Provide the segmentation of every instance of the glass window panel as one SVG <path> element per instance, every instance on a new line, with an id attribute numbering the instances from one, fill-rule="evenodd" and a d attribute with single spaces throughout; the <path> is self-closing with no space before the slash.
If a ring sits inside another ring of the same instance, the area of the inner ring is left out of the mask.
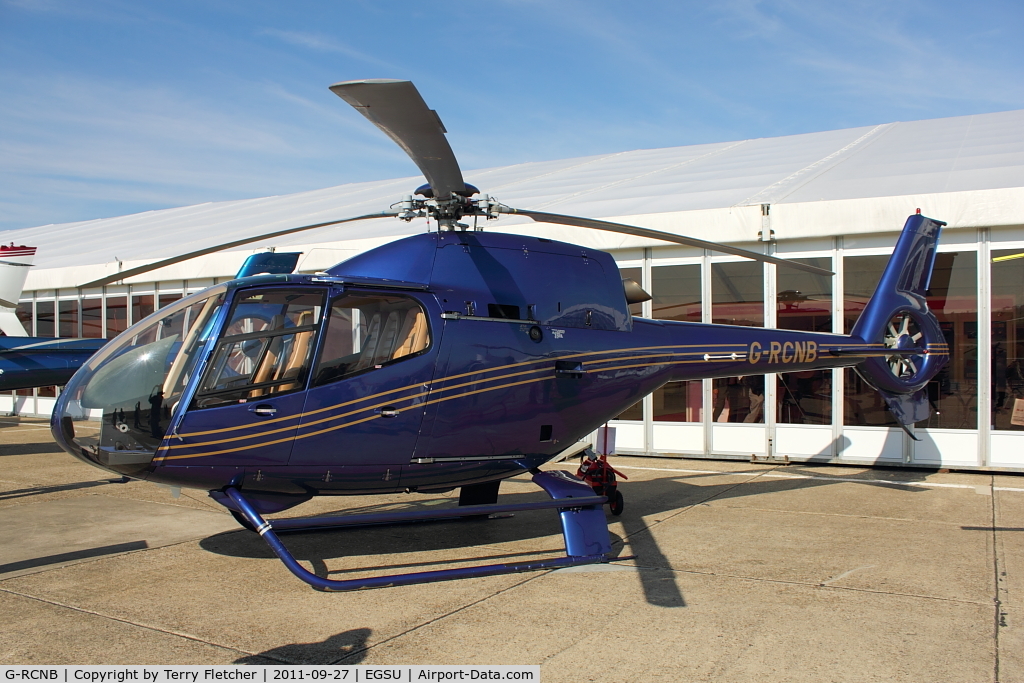
<path id="1" fill-rule="evenodd" d="M 33 302 L 23 302 L 19 303 L 16 309 L 17 316 L 22 325 L 29 336 L 34 336 L 32 318 Z"/>
<path id="2" fill-rule="evenodd" d="M 137 295 L 132 297 L 132 325 L 141 321 L 141 320 L 150 315 L 155 311 L 153 295 Z"/>
<path id="3" fill-rule="evenodd" d="M 301 326 L 318 324 L 323 298 L 322 293 L 318 291 L 273 290 L 252 290 L 240 293 L 236 299 L 232 313 L 222 336 L 226 338 L 241 335 L 246 335 L 256 332 L 273 332 Z"/>
<path id="4" fill-rule="evenodd" d="M 877 286 L 889 258 L 888 254 L 876 256 L 849 256 L 844 259 L 844 334 L 850 334 L 854 325 Z"/>
<path id="5" fill-rule="evenodd" d="M 929 307 L 938 319 L 951 352 L 950 362 L 929 384 L 927 389 L 932 406 L 932 415 L 928 420 L 918 423 L 917 427 L 928 427 L 973 429 L 977 427 L 977 257 L 976 252 L 938 253 L 927 299 Z M 847 257 L 845 264 L 844 330 L 848 334 L 876 288 L 889 257 L 885 255 Z M 844 422 L 849 425 L 898 426 L 877 393 L 851 370 L 846 370 L 846 408 Z"/>
<path id="6" fill-rule="evenodd" d="M 82 328 L 82 336 L 86 338 L 103 338 L 102 303 L 102 299 L 82 299 L 81 304 Z"/>
<path id="7" fill-rule="evenodd" d="M 661 266 L 652 268 L 652 317 L 658 319 L 702 322 L 701 303 L 701 264 L 687 264 L 689 265 Z"/>
<path id="8" fill-rule="evenodd" d="M 111 339 L 127 329 L 127 297 L 108 297 L 106 301 L 106 338 Z"/>
<path id="9" fill-rule="evenodd" d="M 877 286 L 889 258 L 888 254 L 887 255 L 849 256 L 844 258 L 844 300 L 843 305 L 844 333 L 849 334 Z M 879 426 L 896 427 L 899 423 L 892 416 L 878 392 L 865 383 L 857 373 L 849 368 L 844 371 L 844 424 L 858 426 Z"/>
<path id="10" fill-rule="evenodd" d="M 219 392 L 239 387 L 276 381 L 276 385 L 246 392 L 244 398 L 270 395 L 299 388 L 302 372 L 310 350 L 313 331 L 308 330 L 292 334 L 279 334 L 256 339 L 242 339 L 222 344 L 213 357 L 211 364 L 219 370 L 209 375 L 199 390 L 204 393 Z M 240 396 L 232 396 L 228 401 L 217 399 L 216 403 L 233 402 Z M 201 406 L 213 405 L 210 401 L 204 401 Z"/>
<path id="11" fill-rule="evenodd" d="M 620 268 L 620 274 L 623 279 L 632 279 L 639 285 L 643 286 L 642 273 L 642 268 L 635 267 L 633 268 Z M 629 304 L 629 311 L 632 316 L 643 316 L 643 303 L 638 303 L 636 304 Z"/>
<path id="12" fill-rule="evenodd" d="M 58 321 L 59 333 L 58 337 L 79 337 L 78 323 L 79 303 L 76 299 L 72 301 L 59 301 L 58 306 L 59 316 Z"/>
<path id="13" fill-rule="evenodd" d="M 618 420 L 641 421 L 644 419 L 643 412 L 643 401 L 641 400 L 629 407 L 614 419 Z"/>
<path id="14" fill-rule="evenodd" d="M 1024 249 L 992 250 L 992 293 L 991 297 L 992 317 L 992 392 L 991 423 L 994 430 L 1024 431 L 1024 425 L 1019 418 L 1013 422 L 1014 410 L 1024 410 L 1024 255 Z"/>
<path id="15" fill-rule="evenodd" d="M 778 422 L 788 424 L 830 425 L 832 421 L 832 370 L 812 370 L 792 373 L 782 373 L 777 375 Z"/>
<path id="16" fill-rule="evenodd" d="M 764 286 L 763 263 L 754 261 L 728 263 L 712 263 L 712 322 L 718 324 L 757 326 L 764 326 Z"/>
<path id="17" fill-rule="evenodd" d="M 832 277 L 812 274 L 779 264 L 777 268 L 777 328 L 800 331 L 830 333 L 832 329 Z M 787 424 L 830 425 L 832 420 L 832 370 L 816 370 L 793 373 L 781 373 L 776 376 L 777 388 L 777 422 Z M 793 260 L 831 270 L 831 259 L 826 257 L 793 259 Z"/>
<path id="18" fill-rule="evenodd" d="M 700 422 L 704 419 L 702 414 L 703 400 L 703 382 L 698 380 L 670 382 L 653 393 L 653 421 Z"/>
<path id="19" fill-rule="evenodd" d="M 46 387 L 41 387 L 37 388 L 37 396 L 44 397 L 56 397 L 57 393 L 57 387 L 53 386 L 48 386 Z"/>
<path id="20" fill-rule="evenodd" d="M 713 380 L 713 395 L 714 399 L 713 422 L 764 423 L 764 413 L 765 381 L 763 375 L 752 375 L 754 376 L 718 378 Z"/>
<path id="21" fill-rule="evenodd" d="M 844 424 L 854 426 L 875 426 L 898 427 L 899 423 L 895 420 L 878 392 L 864 382 L 862 378 L 852 368 L 846 368 L 844 372 Z"/>
<path id="22" fill-rule="evenodd" d="M 325 384 L 422 353 L 430 346 L 430 334 L 425 311 L 415 300 L 404 297 L 346 295 L 334 300 L 331 304 L 321 357 L 315 375 L 315 385 Z"/>
<path id="23" fill-rule="evenodd" d="M 917 423 L 917 427 L 930 427 L 952 429 L 976 429 L 978 425 L 978 364 L 977 331 L 978 320 L 977 305 L 977 252 L 966 251 L 954 253 L 938 253 L 927 296 L 928 307 L 938 319 L 950 352 L 949 363 L 926 385 L 933 412 L 928 420 Z"/>
<path id="24" fill-rule="evenodd" d="M 177 293 L 173 294 L 161 294 L 159 297 L 159 307 L 162 308 L 167 306 L 181 299 L 183 294 Z"/>
<path id="25" fill-rule="evenodd" d="M 781 329 L 828 333 L 832 332 L 832 276 L 817 275 L 779 264 L 776 271 L 777 287 L 777 327 Z M 792 260 L 825 269 L 832 270 L 831 258 L 821 257 L 819 258 L 801 258 Z"/>
<path id="26" fill-rule="evenodd" d="M 56 337 L 54 310 L 55 306 L 53 301 L 36 301 L 36 336 L 43 337 Z"/>

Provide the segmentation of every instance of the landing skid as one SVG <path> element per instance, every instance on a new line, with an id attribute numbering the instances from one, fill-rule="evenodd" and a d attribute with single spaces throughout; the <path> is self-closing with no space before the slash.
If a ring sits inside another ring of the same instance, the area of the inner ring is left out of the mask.
<path id="1" fill-rule="evenodd" d="M 264 520 L 238 488 L 228 487 L 225 492 L 245 520 L 252 525 L 288 569 L 299 578 L 314 587 L 326 591 L 346 591 L 433 582 L 550 569 L 610 561 L 611 547 L 603 505 L 608 499 L 603 496 L 594 496 L 591 488 L 566 472 L 555 470 L 546 472 L 534 471 L 533 481 L 551 496 L 551 501 L 502 505 L 470 505 L 435 511 L 411 511 L 387 513 L 273 520 Z M 453 569 L 341 580 L 333 580 L 319 577 L 303 568 L 280 540 L 275 531 L 382 524 L 488 515 L 538 509 L 558 509 L 566 548 L 566 557 L 521 563 L 486 565 Z"/>

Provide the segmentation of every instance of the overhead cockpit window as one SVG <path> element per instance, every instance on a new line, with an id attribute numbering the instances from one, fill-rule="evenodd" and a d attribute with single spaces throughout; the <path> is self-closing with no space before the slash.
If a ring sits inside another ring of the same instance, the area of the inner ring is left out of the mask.
<path id="1" fill-rule="evenodd" d="M 407 297 L 348 294 L 333 301 L 330 306 L 322 352 L 315 374 L 314 385 L 323 385 L 368 370 L 377 368 L 423 352 L 430 346 L 430 337 L 425 310 L 415 301 Z"/>
<path id="2" fill-rule="evenodd" d="M 323 292 L 312 290 L 283 290 L 277 288 L 268 290 L 250 290 L 239 293 L 199 389 L 195 402 L 196 407 L 203 408 L 241 402 L 296 390 L 304 388 L 323 304 Z"/>

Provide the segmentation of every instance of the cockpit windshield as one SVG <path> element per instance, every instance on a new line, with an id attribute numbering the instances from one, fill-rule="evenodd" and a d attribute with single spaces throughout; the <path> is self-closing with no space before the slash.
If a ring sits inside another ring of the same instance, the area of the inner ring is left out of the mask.
<path id="1" fill-rule="evenodd" d="M 201 350 L 212 332 L 216 314 L 223 302 L 226 288 L 218 287 L 185 298 L 147 318 L 120 335 L 97 353 L 75 376 L 66 388 L 57 406 L 61 432 L 65 442 L 74 441 L 75 450 L 94 462 L 114 470 L 130 474 L 148 465 L 160 444 L 176 407 L 194 371 Z M 83 421 L 100 418 L 99 426 Z"/>

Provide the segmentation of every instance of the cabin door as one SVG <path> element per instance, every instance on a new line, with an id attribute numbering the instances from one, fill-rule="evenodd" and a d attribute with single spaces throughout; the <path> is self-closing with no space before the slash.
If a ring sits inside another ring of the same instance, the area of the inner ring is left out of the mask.
<path id="1" fill-rule="evenodd" d="M 322 468 L 325 483 L 337 482 L 334 489 L 385 490 L 397 488 L 402 466 L 410 462 L 417 440 L 435 364 L 438 347 L 425 304 L 411 295 L 388 292 L 348 291 L 333 297 L 328 305 L 324 331 L 289 465 L 306 468 Z"/>
<path id="2" fill-rule="evenodd" d="M 231 311 L 207 364 L 194 398 L 169 444 L 166 464 L 268 467 L 287 465 L 304 399 L 303 391 L 309 371 L 315 339 L 323 309 L 326 291 L 322 288 L 271 288 L 239 289 L 235 294 Z"/>

